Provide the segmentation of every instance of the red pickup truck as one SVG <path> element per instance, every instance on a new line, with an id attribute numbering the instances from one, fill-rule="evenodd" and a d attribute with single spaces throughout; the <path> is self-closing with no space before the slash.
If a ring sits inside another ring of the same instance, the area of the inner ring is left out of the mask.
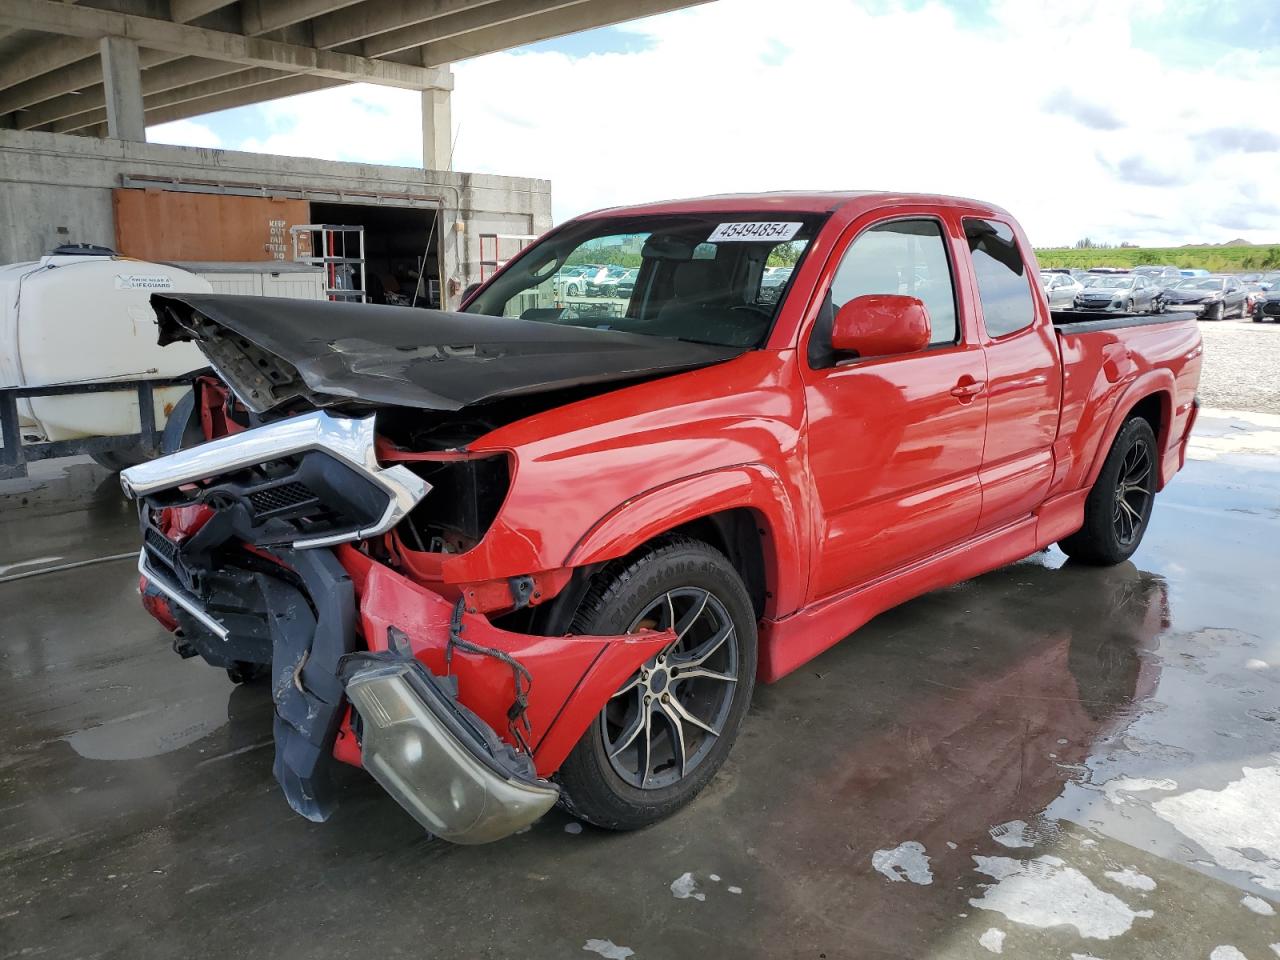
<path id="1" fill-rule="evenodd" d="M 963 199 L 878 193 L 787 193 L 709 198 L 595 212 L 552 229 L 467 298 L 461 313 L 211 295 L 154 295 L 161 342 L 195 341 L 213 366 L 169 423 L 166 456 L 124 472 L 124 489 L 139 500 L 143 539 L 140 592 L 183 656 L 199 655 L 243 681 L 268 672 L 275 705 L 276 776 L 296 811 L 323 820 L 337 801 L 329 776 L 334 759 L 365 767 L 429 832 L 459 842 L 493 841 L 525 826 L 557 802 L 586 821 L 618 830 L 651 824 L 693 798 L 726 758 L 758 681 L 774 682 L 898 602 L 1022 558 L 1054 542 L 1080 561 L 1114 565 L 1139 546 L 1157 493 L 1181 466 L 1195 414 L 1202 341 L 1190 317 L 1050 314 L 1031 247 L 1003 209 Z M 628 297 L 560 299 L 558 274 L 584 262 L 637 270 Z"/>

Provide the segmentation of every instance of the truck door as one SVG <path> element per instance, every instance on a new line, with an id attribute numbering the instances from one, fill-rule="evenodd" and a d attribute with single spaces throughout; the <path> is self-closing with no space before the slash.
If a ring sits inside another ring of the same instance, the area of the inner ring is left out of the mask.
<path id="1" fill-rule="evenodd" d="M 1054 467 L 1052 448 L 1057 433 L 1061 393 L 1061 368 L 1056 339 L 1049 316 L 1042 316 L 1031 288 L 1034 282 L 1021 251 L 1015 232 L 1009 224 L 997 220 L 964 218 L 963 225 L 970 253 L 974 287 L 981 317 L 987 374 L 987 429 L 981 468 L 982 503 L 979 530 L 990 530 L 1025 517 L 1043 502 L 1048 490 Z"/>
<path id="2" fill-rule="evenodd" d="M 810 599 L 816 599 L 868 581 L 972 535 L 980 513 L 979 471 L 986 416 L 984 359 L 974 331 L 962 323 L 953 267 L 965 253 L 960 230 L 931 215 L 877 222 L 854 231 L 828 264 L 819 288 L 827 287 L 800 362 L 806 392 L 808 458 L 816 500 L 816 533 L 810 580 Z M 912 295 L 923 301 L 931 316 L 931 348 L 907 355 L 854 357 L 832 354 L 829 328 L 836 309 L 855 297 L 877 293 Z"/>

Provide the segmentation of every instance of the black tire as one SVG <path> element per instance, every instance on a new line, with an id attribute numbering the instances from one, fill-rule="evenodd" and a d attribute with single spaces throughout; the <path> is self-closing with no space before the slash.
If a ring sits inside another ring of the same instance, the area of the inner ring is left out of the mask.
<path id="1" fill-rule="evenodd" d="M 258 664 L 245 661 L 237 661 L 226 670 L 229 680 L 238 685 L 248 685 L 264 679 L 269 676 L 270 668 L 267 664 Z"/>
<path id="2" fill-rule="evenodd" d="M 1084 524 L 1079 531 L 1058 542 L 1059 547 L 1071 558 L 1094 565 L 1105 566 L 1118 564 L 1128 559 L 1140 544 L 1150 518 L 1157 479 L 1158 453 L 1155 435 L 1146 419 L 1135 417 L 1126 422 L 1119 432 L 1085 504 Z M 1139 473 L 1136 462 L 1145 451 L 1146 468 Z"/>
<path id="3" fill-rule="evenodd" d="M 1225 318 L 1225 306 L 1220 302 L 1212 306 L 1211 310 L 1207 312 L 1206 319 L 1214 321 L 1223 321 Z"/>
<path id="4" fill-rule="evenodd" d="M 691 801 L 709 783 L 729 753 L 749 705 L 754 685 L 757 654 L 756 620 L 752 602 L 740 577 L 723 554 L 701 541 L 669 535 L 639 553 L 607 565 L 596 577 L 573 620 L 571 633 L 622 635 L 638 627 L 641 618 L 657 607 L 670 610 L 676 624 L 684 625 L 687 639 L 650 662 L 625 683 L 578 742 L 556 776 L 562 788 L 561 804 L 570 814 L 597 826 L 615 830 L 639 829 L 667 817 Z M 677 678 L 682 656 L 688 660 L 713 643 L 717 633 L 727 632 L 726 638 L 703 659 L 701 674 L 710 671 L 719 678 Z M 608 747 L 624 740 L 633 723 L 638 731 L 646 713 L 652 722 L 645 728 L 647 749 L 642 755 L 637 732 L 611 756 Z M 636 770 L 625 771 L 621 754 L 634 739 L 636 743 Z M 672 707 L 648 702 L 648 694 L 668 705 L 668 693 L 687 722 L 671 722 Z M 666 770 L 653 762 L 664 743 L 674 753 Z M 676 728 L 680 727 L 681 754 L 690 763 L 687 769 L 675 758 Z M 695 616 L 694 605 L 699 592 L 708 596 Z M 673 595 L 682 602 L 686 593 L 691 605 L 682 612 Z M 702 709 L 697 727 L 686 718 Z M 712 630 L 706 641 L 694 636 L 695 632 Z M 615 741 L 606 743 L 613 728 L 620 730 Z M 703 718 L 719 730 L 713 738 Z M 663 615 L 652 625 L 664 629 Z M 716 626 L 717 618 L 727 618 L 723 626 Z"/>
<path id="5" fill-rule="evenodd" d="M 111 472 L 116 473 L 128 468 L 142 463 L 149 459 L 148 455 L 140 448 L 133 448 L 90 453 L 90 457 L 100 466 Z"/>

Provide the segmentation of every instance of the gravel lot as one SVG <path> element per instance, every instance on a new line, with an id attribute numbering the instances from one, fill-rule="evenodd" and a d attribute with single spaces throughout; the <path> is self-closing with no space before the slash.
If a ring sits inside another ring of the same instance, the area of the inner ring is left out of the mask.
<path id="1" fill-rule="evenodd" d="M 1245 321 L 1200 322 L 1205 349 L 1205 357 L 1199 391 L 1200 400 L 1205 407 L 1280 414 L 1280 324 Z"/>

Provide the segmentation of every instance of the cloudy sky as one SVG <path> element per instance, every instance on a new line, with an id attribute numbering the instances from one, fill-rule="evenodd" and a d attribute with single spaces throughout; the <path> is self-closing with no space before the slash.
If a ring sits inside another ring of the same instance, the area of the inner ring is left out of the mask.
<path id="1" fill-rule="evenodd" d="M 1273 0 L 845 0 L 718 0 L 707 5 L 456 64 L 454 169 L 551 179 L 556 221 L 602 206 L 716 192 L 805 188 L 892 189 L 966 195 L 996 202 L 1020 217 L 1037 246 L 1068 244 L 1082 237 L 1153 245 L 1245 239 L 1280 243 L 1280 4 Z M 149 129 L 153 141 L 406 165 L 421 163 L 418 94 L 357 84 Z"/>

